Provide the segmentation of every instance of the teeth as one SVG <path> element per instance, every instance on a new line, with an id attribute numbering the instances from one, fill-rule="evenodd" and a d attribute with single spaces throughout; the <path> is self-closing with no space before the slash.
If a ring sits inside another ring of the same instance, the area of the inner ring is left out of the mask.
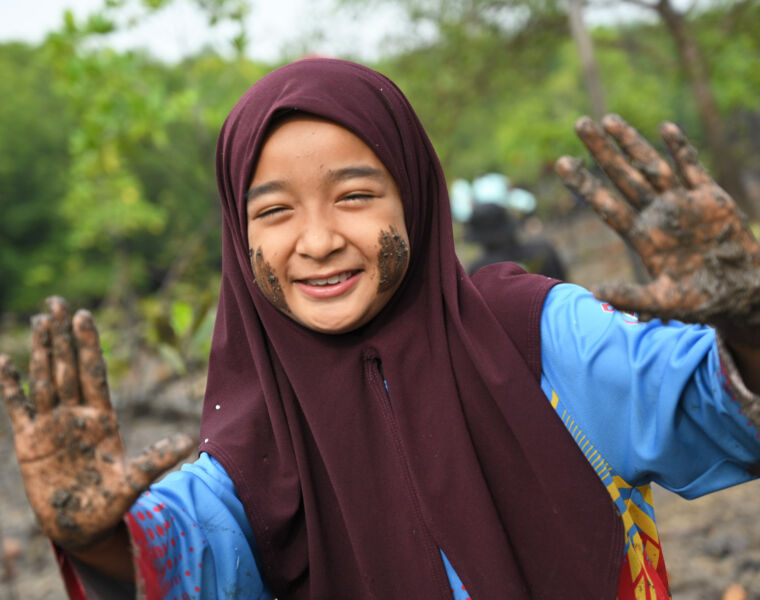
<path id="1" fill-rule="evenodd" d="M 332 276 L 328 278 L 318 279 L 310 279 L 306 280 L 307 284 L 315 286 L 320 286 L 333 285 L 344 281 L 351 276 L 351 272 L 345 272 L 338 275 Z"/>

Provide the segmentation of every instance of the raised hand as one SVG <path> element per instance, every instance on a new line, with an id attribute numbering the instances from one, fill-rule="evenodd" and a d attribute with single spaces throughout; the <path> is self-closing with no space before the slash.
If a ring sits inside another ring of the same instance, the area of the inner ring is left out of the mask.
<path id="1" fill-rule="evenodd" d="M 128 459 L 118 432 L 116 417 L 110 402 L 105 366 L 96 328 L 89 312 L 81 310 L 70 320 L 67 302 L 54 296 L 47 301 L 48 314 L 38 315 L 32 319 L 33 335 L 28 398 L 23 392 L 18 373 L 8 357 L 0 354 L 0 387 L 14 432 L 15 449 L 26 492 L 43 532 L 64 549 L 77 551 L 103 539 L 115 528 L 140 493 L 161 473 L 174 465 L 192 450 L 193 442 L 189 436 L 179 434 L 158 442 L 133 459 Z"/>
<path id="2" fill-rule="evenodd" d="M 605 283 L 594 288 L 595 295 L 622 310 L 637 312 L 644 321 L 656 317 L 709 324 L 717 327 L 741 343 L 760 344 L 760 246 L 750 231 L 743 215 L 729 195 L 716 184 L 698 161 L 696 152 L 676 125 L 668 123 L 661 124 L 660 133 L 671 155 L 675 169 L 629 125 L 618 116 L 608 115 L 602 121 L 603 129 L 586 116 L 576 123 L 576 132 L 621 195 L 616 197 L 582 166 L 582 161 L 566 156 L 557 160 L 556 169 L 566 186 L 589 202 L 600 216 L 637 250 L 653 279 L 649 284 Z"/>

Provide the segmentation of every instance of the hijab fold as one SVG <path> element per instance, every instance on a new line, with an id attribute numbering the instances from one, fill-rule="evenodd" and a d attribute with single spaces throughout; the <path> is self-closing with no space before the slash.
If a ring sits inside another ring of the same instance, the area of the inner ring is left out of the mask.
<path id="1" fill-rule="evenodd" d="M 359 64 L 331 59 L 307 59 L 279 68 L 250 87 L 222 126 L 217 149 L 217 177 L 223 212 L 223 276 L 201 427 L 201 448 L 219 460 L 234 482 L 257 539 L 264 578 L 280 600 L 308 598 L 417 598 L 450 600 L 451 592 L 439 552 L 443 549 L 473 598 L 614 598 L 622 556 L 622 526 L 604 487 L 540 390 L 540 312 L 553 281 L 507 264 L 484 268 L 471 281 L 456 258 L 445 180 L 431 143 L 405 97 L 388 78 Z M 399 186 L 410 243 L 410 266 L 404 281 L 389 303 L 370 323 L 349 334 L 327 335 L 304 328 L 274 308 L 257 289 L 249 263 L 245 198 L 267 130 L 280 115 L 294 110 L 338 123 L 361 138 L 385 165 Z"/>

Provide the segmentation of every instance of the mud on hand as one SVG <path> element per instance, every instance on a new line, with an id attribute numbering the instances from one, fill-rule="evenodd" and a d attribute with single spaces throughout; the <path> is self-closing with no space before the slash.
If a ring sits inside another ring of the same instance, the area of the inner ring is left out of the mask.
<path id="1" fill-rule="evenodd" d="M 153 480 L 188 454 L 194 445 L 190 437 L 180 434 L 153 445 L 136 458 L 128 459 L 119 434 L 116 416 L 110 402 L 106 370 L 96 327 L 89 312 L 81 310 L 71 320 L 67 303 L 61 298 L 53 297 L 47 300 L 47 313 L 32 318 L 33 335 L 29 371 L 29 397 L 24 393 L 19 374 L 8 356 L 0 354 L 0 391 L 11 421 L 17 458 L 28 498 L 43 532 L 63 548 L 74 550 L 86 547 L 106 536 L 120 521 L 137 497 Z"/>
<path id="2" fill-rule="evenodd" d="M 614 194 L 577 159 L 565 156 L 556 161 L 556 170 L 569 189 L 586 200 L 604 220 L 636 249 L 653 280 L 647 284 L 603 283 L 594 288 L 595 295 L 622 310 L 637 312 L 642 320 L 657 318 L 713 325 L 725 331 L 744 330 L 736 333 L 760 343 L 760 246 L 748 227 L 747 220 L 731 197 L 715 183 L 697 159 L 697 152 L 674 123 L 662 123 L 660 132 L 672 160 L 672 167 L 637 131 L 617 115 L 607 115 L 600 126 L 586 116 L 578 120 L 574 129 L 618 193 Z"/>

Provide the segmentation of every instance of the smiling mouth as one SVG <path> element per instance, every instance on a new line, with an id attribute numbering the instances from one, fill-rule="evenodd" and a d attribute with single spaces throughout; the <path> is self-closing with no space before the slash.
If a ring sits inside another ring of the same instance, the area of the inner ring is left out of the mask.
<path id="1" fill-rule="evenodd" d="M 339 284 L 345 281 L 357 273 L 359 271 L 347 271 L 325 278 L 304 279 L 299 282 L 312 286 L 322 287 Z"/>

